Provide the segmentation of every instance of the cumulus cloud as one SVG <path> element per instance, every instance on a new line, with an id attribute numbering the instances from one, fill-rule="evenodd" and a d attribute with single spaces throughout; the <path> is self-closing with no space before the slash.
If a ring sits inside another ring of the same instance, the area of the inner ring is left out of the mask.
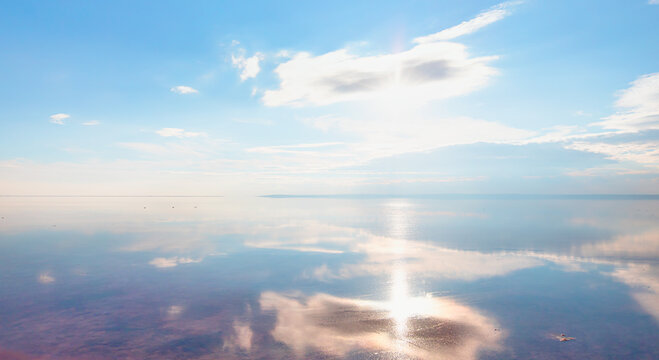
<path id="1" fill-rule="evenodd" d="M 289 60 L 279 65 L 275 70 L 280 79 L 280 89 L 265 91 L 262 100 L 266 106 L 280 106 L 325 105 L 342 101 L 369 100 L 385 96 L 396 98 L 404 97 L 425 100 L 448 98 L 468 93 L 484 86 L 497 71 L 488 65 L 497 56 L 490 56 L 473 58 L 469 56 L 464 45 L 450 42 L 422 43 L 409 50 L 397 53 L 371 56 L 361 56 L 349 53 L 348 49 L 342 49 L 317 56 L 304 52 L 299 53 Z"/>
<path id="2" fill-rule="evenodd" d="M 50 116 L 50 122 L 55 124 L 62 125 L 64 124 L 63 120 L 70 118 L 70 115 L 68 114 L 62 113 L 58 113 Z"/>
<path id="3" fill-rule="evenodd" d="M 241 70 L 240 77 L 241 81 L 256 77 L 260 71 L 260 67 L 259 62 L 264 58 L 263 54 L 258 52 L 250 57 L 246 57 L 243 49 L 237 54 L 232 54 L 231 58 L 233 66 Z"/>
<path id="4" fill-rule="evenodd" d="M 204 136 L 206 134 L 202 132 L 189 132 L 179 128 L 164 128 L 155 132 L 159 135 L 165 137 L 187 138 L 200 136 Z"/>
<path id="5" fill-rule="evenodd" d="M 198 93 L 198 90 L 188 86 L 179 85 L 171 88 L 170 91 L 179 94 L 191 94 Z"/>
<path id="6" fill-rule="evenodd" d="M 481 13 L 476 17 L 470 20 L 461 23 L 455 26 L 430 35 L 419 37 L 413 40 L 416 43 L 424 43 L 449 40 L 472 33 L 490 24 L 500 20 L 509 14 L 508 8 L 513 5 L 520 3 L 518 2 L 506 2 L 496 6 L 487 11 Z"/>
<path id="7" fill-rule="evenodd" d="M 641 76 L 632 82 L 630 87 L 619 92 L 618 99 L 615 104 L 621 110 L 610 116 L 603 119 L 604 121 L 593 124 L 598 125 L 608 129 L 614 129 L 631 131 L 655 130 L 659 129 L 659 73 L 653 73 Z"/>

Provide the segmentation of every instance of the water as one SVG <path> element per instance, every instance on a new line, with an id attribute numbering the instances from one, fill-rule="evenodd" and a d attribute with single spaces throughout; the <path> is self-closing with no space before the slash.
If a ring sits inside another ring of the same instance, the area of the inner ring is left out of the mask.
<path id="1" fill-rule="evenodd" d="M 317 359 L 510 359 L 659 358 L 659 200 L 651 197 L 415 197 L 201 198 L 0 198 L 0 333 L 0 358 L 5 359 Z"/>

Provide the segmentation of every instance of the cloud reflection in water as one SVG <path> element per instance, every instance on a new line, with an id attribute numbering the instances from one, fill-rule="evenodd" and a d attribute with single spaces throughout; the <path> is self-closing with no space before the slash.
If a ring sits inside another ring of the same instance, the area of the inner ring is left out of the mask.
<path id="1" fill-rule="evenodd" d="M 389 301 L 372 301 L 337 297 L 326 294 L 317 294 L 309 297 L 266 292 L 261 295 L 260 303 L 262 310 L 276 312 L 277 321 L 271 335 L 277 340 L 284 343 L 293 349 L 300 358 L 309 353 L 319 352 L 335 356 L 345 356 L 354 352 L 384 353 L 396 357 L 413 357 L 423 359 L 439 359 L 446 358 L 475 359 L 481 350 L 495 350 L 499 348 L 504 333 L 495 330 L 498 326 L 494 320 L 469 307 L 447 298 L 395 296 Z"/>

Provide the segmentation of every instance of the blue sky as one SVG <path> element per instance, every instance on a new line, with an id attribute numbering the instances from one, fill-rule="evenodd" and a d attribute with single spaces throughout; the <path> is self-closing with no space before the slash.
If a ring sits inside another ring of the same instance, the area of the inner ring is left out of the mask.
<path id="1" fill-rule="evenodd" d="M 183 194 L 206 195 L 242 193 L 658 193 L 659 183 L 659 5 L 646 1 L 550 1 L 528 0 L 502 3 L 494 1 L 235 2 L 116 1 L 112 2 L 61 1 L 9 3 L 0 14 L 0 72 L 4 85 L 0 90 L 0 185 L 2 194 Z"/>

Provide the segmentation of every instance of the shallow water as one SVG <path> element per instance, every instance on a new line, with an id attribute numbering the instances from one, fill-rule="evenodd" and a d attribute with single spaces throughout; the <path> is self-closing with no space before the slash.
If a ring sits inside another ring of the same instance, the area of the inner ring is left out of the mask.
<path id="1" fill-rule="evenodd" d="M 410 198 L 228 198 L 62 198 L 0 198 L 0 330 L 0 359 L 228 359 L 249 358 L 454 359 L 558 359 L 610 358 L 659 359 L 659 200 L 651 198 L 414 197 Z"/>

